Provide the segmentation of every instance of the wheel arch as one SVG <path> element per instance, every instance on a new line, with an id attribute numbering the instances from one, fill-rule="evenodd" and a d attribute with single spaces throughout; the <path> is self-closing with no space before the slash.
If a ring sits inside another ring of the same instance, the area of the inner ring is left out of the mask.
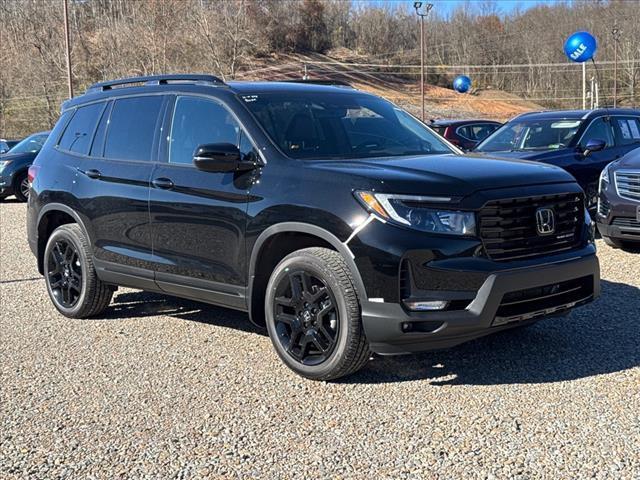
<path id="1" fill-rule="evenodd" d="M 346 244 L 342 242 L 333 234 L 324 228 L 301 222 L 284 222 L 270 226 L 259 235 L 253 246 L 250 256 L 248 275 L 247 302 L 250 320 L 256 325 L 263 326 L 264 306 L 264 300 L 266 285 L 272 271 L 264 272 L 258 272 L 257 270 L 262 254 L 272 244 L 273 240 L 287 234 L 297 235 L 299 239 L 305 238 L 309 241 L 316 240 L 316 242 L 308 243 L 294 243 L 294 248 L 284 249 L 287 253 L 276 261 L 275 265 L 287 254 L 299 249 L 311 246 L 323 246 L 336 251 L 341 254 L 350 269 L 358 296 L 362 300 L 367 299 L 364 283 L 354 260 L 354 256 Z"/>
<path id="2" fill-rule="evenodd" d="M 39 272 L 43 275 L 44 269 L 43 263 L 44 257 L 44 253 L 48 239 L 53 231 L 61 225 L 71 223 L 77 223 L 86 235 L 88 231 L 83 220 L 77 212 L 65 204 L 57 203 L 51 203 L 44 206 L 39 212 L 37 222 L 37 263 Z"/>

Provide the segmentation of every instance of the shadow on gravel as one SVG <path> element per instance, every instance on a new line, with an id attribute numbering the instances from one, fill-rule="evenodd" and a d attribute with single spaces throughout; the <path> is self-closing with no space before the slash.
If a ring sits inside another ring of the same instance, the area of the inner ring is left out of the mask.
<path id="1" fill-rule="evenodd" d="M 591 376 L 621 371 L 640 366 L 640 289 L 626 284 L 602 281 L 602 294 L 597 301 L 572 312 L 568 317 L 543 320 L 527 328 L 505 331 L 470 342 L 451 349 L 406 356 L 386 357 L 376 357 L 363 370 L 340 381 L 344 383 L 387 383 L 422 380 L 426 380 L 433 385 L 482 385 L 555 382 L 578 379 Z"/>
<path id="2" fill-rule="evenodd" d="M 353 384 L 372 384 L 424 380 L 433 385 L 480 385 L 557 382 L 626 370 L 640 365 L 640 289 L 626 284 L 602 281 L 602 295 L 597 301 L 574 311 L 569 317 L 543 320 L 527 328 L 501 332 L 446 350 L 413 355 L 389 357 L 376 357 L 363 370 L 337 382 Z M 263 335 L 267 332 L 249 323 L 248 314 L 166 295 L 146 292 L 115 294 L 112 304 L 97 320 L 131 318 L 164 315 Z"/>
<path id="3" fill-rule="evenodd" d="M 102 315 L 92 320 L 97 321 L 101 320 L 143 317 L 165 315 L 186 320 L 235 329 L 266 336 L 266 330 L 260 329 L 251 323 L 246 313 L 170 296 L 156 293 L 138 291 L 129 293 L 115 294 L 110 306 Z"/>

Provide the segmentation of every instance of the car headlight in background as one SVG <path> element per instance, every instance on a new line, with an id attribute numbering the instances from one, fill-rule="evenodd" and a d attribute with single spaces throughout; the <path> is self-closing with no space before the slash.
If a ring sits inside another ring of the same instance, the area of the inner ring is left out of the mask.
<path id="1" fill-rule="evenodd" d="M 451 197 L 436 197 L 378 193 L 359 191 L 355 193 L 356 197 L 367 209 L 385 220 L 421 231 L 432 233 L 470 236 L 476 234 L 476 221 L 474 212 L 467 212 L 423 205 L 451 201 Z"/>
<path id="2" fill-rule="evenodd" d="M 607 186 L 610 182 L 609 169 L 609 165 L 607 165 L 602 171 L 599 178 L 599 182 L 598 184 L 599 186 L 598 191 L 600 192 L 607 187 Z"/>
<path id="3" fill-rule="evenodd" d="M 3 160 L 1 161 L 0 162 L 0 172 L 4 170 L 4 168 L 12 162 L 12 160 Z"/>

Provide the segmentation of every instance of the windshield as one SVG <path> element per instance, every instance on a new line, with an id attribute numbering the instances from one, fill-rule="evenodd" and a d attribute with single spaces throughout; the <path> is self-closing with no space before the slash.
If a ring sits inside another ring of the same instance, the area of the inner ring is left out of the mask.
<path id="1" fill-rule="evenodd" d="M 34 134 L 24 139 L 17 144 L 12 148 L 8 152 L 12 154 L 17 153 L 38 153 L 46 141 L 48 134 Z"/>
<path id="2" fill-rule="evenodd" d="M 455 153 L 452 149 L 433 132 L 408 113 L 388 102 L 373 96 L 350 93 L 288 93 L 245 94 L 240 97 L 274 142 L 288 156 L 298 159 L 334 159 L 383 157 L 392 156 Z"/>
<path id="3" fill-rule="evenodd" d="M 475 150 L 483 152 L 512 151 L 528 151 L 560 149 L 570 145 L 583 120 L 549 119 L 543 120 L 526 120 L 509 122 L 497 130 L 480 144 Z"/>

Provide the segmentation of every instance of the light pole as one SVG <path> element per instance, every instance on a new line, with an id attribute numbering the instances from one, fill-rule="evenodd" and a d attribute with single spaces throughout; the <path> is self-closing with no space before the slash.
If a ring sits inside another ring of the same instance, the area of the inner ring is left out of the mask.
<path id="1" fill-rule="evenodd" d="M 73 98 L 73 89 L 71 71 L 70 45 L 69 36 L 68 8 L 68 0 L 63 0 L 64 18 L 65 39 L 66 47 L 67 74 L 68 90 L 69 98 Z"/>
<path id="2" fill-rule="evenodd" d="M 420 18 L 420 36 L 421 58 L 421 113 L 422 111 L 421 118 L 424 123 L 425 119 L 425 101 L 424 58 L 424 49 L 425 45 L 424 36 L 424 18 L 428 15 L 429 11 L 433 8 L 433 4 L 429 3 L 425 4 L 421 1 L 415 1 L 414 6 L 416 13 Z"/>
<path id="3" fill-rule="evenodd" d="M 616 108 L 617 106 L 617 74 L 618 54 L 617 56 L 618 48 L 618 44 L 620 37 L 621 33 L 617 26 L 617 21 L 615 21 L 614 26 L 611 32 L 614 40 L 614 73 L 613 96 L 613 107 Z"/>

